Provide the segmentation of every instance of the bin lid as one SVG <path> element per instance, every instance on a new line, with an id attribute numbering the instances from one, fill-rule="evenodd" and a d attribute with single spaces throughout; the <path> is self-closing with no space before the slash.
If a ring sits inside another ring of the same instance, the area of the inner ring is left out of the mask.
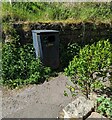
<path id="1" fill-rule="evenodd" d="M 44 33 L 58 33 L 60 31 L 54 30 L 32 30 L 33 33 L 39 33 L 37 34 Z"/>

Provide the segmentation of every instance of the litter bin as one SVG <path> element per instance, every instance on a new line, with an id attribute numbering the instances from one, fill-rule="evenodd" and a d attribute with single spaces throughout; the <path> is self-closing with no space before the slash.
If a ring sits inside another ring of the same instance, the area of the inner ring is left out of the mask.
<path id="1" fill-rule="evenodd" d="M 48 66 L 54 69 L 58 68 L 59 64 L 59 31 L 53 30 L 32 30 L 33 40 L 33 45 L 35 49 L 36 57 L 36 58 L 40 58 L 44 65 L 47 66 Z"/>

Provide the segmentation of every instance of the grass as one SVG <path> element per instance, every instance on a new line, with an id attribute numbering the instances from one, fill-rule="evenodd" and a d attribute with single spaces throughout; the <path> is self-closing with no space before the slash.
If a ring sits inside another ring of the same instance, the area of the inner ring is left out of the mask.
<path id="1" fill-rule="evenodd" d="M 4 2 L 2 5 L 2 18 L 3 22 L 11 21 L 14 22 L 41 22 L 48 21 L 52 22 L 56 21 L 69 22 L 69 21 L 76 22 L 84 22 L 88 21 L 97 22 L 111 23 L 112 21 L 112 17 L 111 10 L 112 12 L 111 3 L 92 3 L 88 2 L 84 3 L 65 3 L 51 2 L 53 3 L 45 2 L 18 2 L 12 3 L 12 5 L 9 4 Z"/>

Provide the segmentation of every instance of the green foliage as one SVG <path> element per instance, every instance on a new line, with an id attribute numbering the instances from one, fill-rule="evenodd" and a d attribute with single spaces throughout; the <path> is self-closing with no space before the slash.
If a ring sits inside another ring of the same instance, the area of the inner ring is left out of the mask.
<path id="1" fill-rule="evenodd" d="M 107 116 L 108 118 L 112 119 L 112 99 L 110 98 L 106 98 L 103 96 L 97 99 L 98 108 L 97 106 L 97 112 L 99 112 L 103 115 Z"/>
<path id="2" fill-rule="evenodd" d="M 12 24 L 8 22 L 7 24 L 6 22 L 2 24 L 3 26 L 2 25 L 3 31 L 3 36 L 2 34 L 3 38 L 2 42 L 4 43 L 5 42 L 4 39 L 6 39 L 7 42 L 12 42 L 16 44 L 17 45 L 18 45 L 20 44 L 19 39 L 20 41 L 20 36 L 18 35 L 16 30 L 14 28 Z M 5 37 L 6 38 L 4 38 L 4 37 Z"/>
<path id="3" fill-rule="evenodd" d="M 80 46 L 76 43 L 70 43 L 66 46 L 62 45 L 60 47 L 60 60 L 62 67 L 67 67 L 69 63 L 73 58 L 75 55 L 78 55 L 80 48 Z"/>
<path id="4" fill-rule="evenodd" d="M 91 83 L 91 88 L 95 89 L 93 90 L 98 89 L 103 89 L 104 87 L 104 86 L 99 80 L 95 80 L 95 82 L 94 80 L 92 85 Z"/>
<path id="5" fill-rule="evenodd" d="M 64 96 L 67 96 L 68 98 L 68 95 L 66 91 L 64 89 Z"/>
<path id="6" fill-rule="evenodd" d="M 3 84 L 7 85 L 13 88 L 14 88 L 20 85 L 25 84 L 39 83 L 43 81 L 43 80 L 49 76 L 51 71 L 49 67 L 44 67 L 40 61 L 39 59 L 35 59 L 35 55 L 33 45 L 31 44 L 26 45 L 22 46 L 18 46 L 14 43 L 7 43 L 9 44 L 4 44 L 2 50 L 2 72 Z"/>
<path id="7" fill-rule="evenodd" d="M 87 45 L 82 49 L 80 49 L 79 55 L 75 56 L 71 62 L 69 64 L 68 68 L 65 69 L 65 73 L 66 75 L 71 77 L 71 78 L 75 78 L 76 76 L 77 80 L 75 82 L 74 79 L 73 79 L 73 83 L 77 82 L 81 89 L 88 98 L 88 95 L 91 91 L 96 89 L 96 87 L 100 87 L 99 88 L 103 87 L 101 83 L 95 79 L 93 79 L 93 73 L 96 72 L 103 72 L 104 67 L 106 70 L 112 63 L 112 44 L 107 40 L 102 40 L 98 42 L 95 44 L 90 45 L 92 46 Z"/>
<path id="8" fill-rule="evenodd" d="M 112 18 L 111 11 L 111 3 L 87 3 L 89 2 L 81 3 L 70 3 L 52 2 L 14 2 L 11 4 L 10 4 L 7 2 L 3 2 L 2 9 L 2 15 L 3 21 L 36 21 L 59 20 L 66 20 L 83 21 L 88 21 L 86 20 L 93 21 L 98 21 L 111 22 Z"/>
<path id="9" fill-rule="evenodd" d="M 3 79 L 3 85 L 7 85 L 8 87 L 12 89 L 17 88 L 23 85 L 24 85 L 25 80 L 20 79 L 10 80 L 12 79 L 5 81 Z M 5 83 L 4 84 L 4 82 L 5 82 Z"/>
<path id="10" fill-rule="evenodd" d="M 73 86 L 68 85 L 66 86 L 70 91 L 72 96 L 76 96 L 75 89 L 75 87 Z"/>
<path id="11" fill-rule="evenodd" d="M 51 69 L 48 67 L 44 67 L 40 61 L 39 59 L 38 61 L 36 60 L 32 61 L 31 60 L 30 70 L 29 71 L 30 77 L 28 81 L 30 81 L 30 83 L 38 83 L 42 82 L 46 77 L 46 79 L 50 76 L 51 72 Z"/>
<path id="12" fill-rule="evenodd" d="M 2 65 L 3 69 L 3 79 L 9 80 L 10 79 L 12 80 L 17 78 L 26 79 L 28 72 L 26 71 L 30 71 L 28 69 L 29 66 L 27 65 L 31 60 L 33 57 L 33 50 L 30 49 L 30 46 L 27 46 L 21 47 L 20 46 L 18 47 L 17 48 L 15 44 L 12 44 L 8 43 L 10 44 L 5 44 L 3 47 L 2 52 L 3 56 L 2 54 L 2 60 L 3 64 L 2 62 L 3 67 Z M 27 47 L 27 51 L 26 48 L 26 47 Z"/>

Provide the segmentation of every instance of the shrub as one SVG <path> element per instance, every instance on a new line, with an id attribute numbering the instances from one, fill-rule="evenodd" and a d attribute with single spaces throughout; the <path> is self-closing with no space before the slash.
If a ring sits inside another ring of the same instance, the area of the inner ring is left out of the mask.
<path id="1" fill-rule="evenodd" d="M 69 64 L 68 68 L 65 69 L 65 73 L 66 75 L 71 77 L 72 78 L 77 78 L 77 80 L 71 79 L 73 83 L 77 83 L 80 87 L 84 94 L 88 97 L 88 94 L 93 90 L 95 90 L 96 82 L 98 85 L 98 82 L 101 82 L 96 79 L 93 79 L 93 73 L 95 72 L 99 72 L 103 73 L 103 69 L 105 68 L 106 70 L 112 63 L 112 44 L 107 40 L 102 40 L 98 42 L 95 44 L 90 45 L 92 46 L 87 45 L 82 49 L 80 49 L 79 55 L 75 56 L 71 62 Z M 100 88 L 103 87 L 100 83 L 99 86 Z"/>
<path id="2" fill-rule="evenodd" d="M 33 50 L 32 50 L 30 45 L 25 46 L 21 47 L 20 46 L 18 47 L 17 48 L 15 44 L 8 43 L 10 44 L 7 44 L 3 45 L 2 54 L 2 59 L 3 75 L 3 79 L 7 80 L 11 79 L 12 80 L 17 78 L 26 79 L 27 76 L 28 78 L 28 74 L 29 68 L 28 63 L 30 64 L 31 59 L 32 61 L 33 55 Z"/>
<path id="3" fill-rule="evenodd" d="M 73 58 L 75 55 L 78 55 L 80 48 L 80 46 L 76 43 L 70 43 L 66 46 L 62 45 L 60 47 L 60 60 L 62 67 L 67 67 L 69 63 Z"/>
<path id="4" fill-rule="evenodd" d="M 2 72 L 3 84 L 5 84 L 14 87 L 14 88 L 18 86 L 19 85 L 24 84 L 35 83 L 39 83 L 43 81 L 46 77 L 48 77 L 51 71 L 49 67 L 44 67 L 39 59 L 35 59 L 35 55 L 33 45 L 31 44 L 26 45 L 22 46 L 18 46 L 14 43 L 3 44 L 2 55 Z"/>

